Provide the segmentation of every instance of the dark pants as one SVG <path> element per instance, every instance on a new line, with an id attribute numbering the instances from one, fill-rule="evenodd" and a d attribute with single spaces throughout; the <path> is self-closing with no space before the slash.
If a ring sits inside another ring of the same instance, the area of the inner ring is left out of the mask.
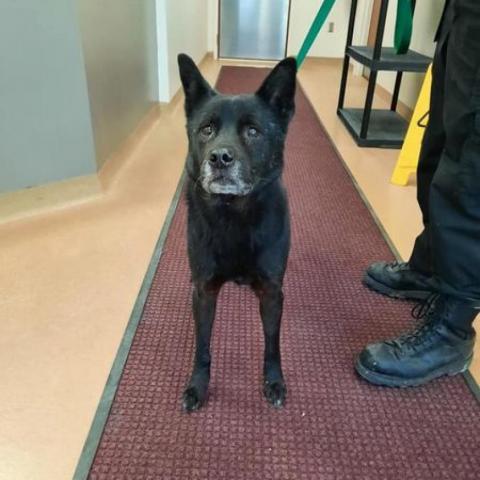
<path id="1" fill-rule="evenodd" d="M 410 263 L 411 267 L 426 274 L 434 275 L 440 280 L 440 292 L 470 301 L 480 306 L 480 0 L 451 0 L 445 12 L 434 57 L 429 122 L 423 140 L 417 175 L 418 200 L 423 216 L 424 230 L 416 240 Z"/>

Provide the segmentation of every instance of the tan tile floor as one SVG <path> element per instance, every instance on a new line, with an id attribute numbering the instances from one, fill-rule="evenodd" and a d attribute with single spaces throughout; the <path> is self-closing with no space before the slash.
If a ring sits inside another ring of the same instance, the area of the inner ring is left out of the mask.
<path id="1" fill-rule="evenodd" d="M 183 112 L 180 96 L 159 117 L 126 158 L 114 160 L 99 176 L 105 191 L 90 201 L 0 225 L 0 476 L 0 480 L 63 480 L 71 478 L 152 252 L 182 170 L 186 149 Z M 339 64 L 331 61 L 307 60 L 299 74 L 300 82 L 339 151 L 399 252 L 406 258 L 421 224 L 413 186 L 398 188 L 388 183 L 398 151 L 357 148 L 336 117 L 335 110 L 339 79 Z M 357 77 L 351 84 L 347 101 L 359 105 L 364 97 L 365 80 Z M 201 67 L 208 79 L 213 83 L 221 66 L 209 58 Z M 474 369 L 480 379 L 478 358 Z"/>

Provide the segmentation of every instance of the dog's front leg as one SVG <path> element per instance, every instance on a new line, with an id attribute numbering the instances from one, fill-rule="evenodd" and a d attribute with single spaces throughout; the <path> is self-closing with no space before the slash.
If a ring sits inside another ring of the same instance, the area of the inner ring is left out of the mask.
<path id="1" fill-rule="evenodd" d="M 283 377 L 281 366 L 280 343 L 280 328 L 283 306 L 283 295 L 281 283 L 268 280 L 261 280 L 253 285 L 255 291 L 260 301 L 260 311 L 264 332 L 265 341 L 264 362 L 264 394 L 266 398 L 271 404 L 277 408 L 283 406 L 286 396 L 286 388 Z"/>
<path id="2" fill-rule="evenodd" d="M 183 408 L 187 411 L 193 411 L 199 409 L 206 398 L 210 376 L 210 364 L 211 360 L 210 351 L 210 342 L 218 295 L 221 285 L 219 281 L 195 282 L 193 294 L 193 314 L 195 323 L 196 341 L 196 347 L 193 370 L 190 381 L 183 395 Z"/>

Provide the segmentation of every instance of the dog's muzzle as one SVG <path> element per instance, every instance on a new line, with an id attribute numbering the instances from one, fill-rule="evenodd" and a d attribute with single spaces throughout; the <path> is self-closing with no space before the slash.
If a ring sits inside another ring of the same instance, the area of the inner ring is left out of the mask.
<path id="1" fill-rule="evenodd" d="M 201 184 L 204 190 L 210 194 L 217 194 L 243 196 L 249 194 L 252 189 L 252 185 L 244 179 L 241 163 L 235 156 L 233 149 L 223 147 L 212 150 L 202 164 L 201 180 Z"/>

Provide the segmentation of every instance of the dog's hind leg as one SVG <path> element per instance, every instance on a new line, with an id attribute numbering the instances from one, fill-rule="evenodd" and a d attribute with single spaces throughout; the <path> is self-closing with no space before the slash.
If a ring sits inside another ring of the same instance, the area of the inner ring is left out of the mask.
<path id="1" fill-rule="evenodd" d="M 281 282 L 276 282 L 271 280 L 261 279 L 251 284 L 260 301 L 260 312 L 262 320 L 265 341 L 264 362 L 264 394 L 266 398 L 271 404 L 277 408 L 283 406 L 286 396 L 286 388 L 283 377 L 281 366 L 280 341 L 280 329 L 283 306 L 283 295 Z"/>
<path id="2" fill-rule="evenodd" d="M 195 322 L 196 343 L 196 347 L 193 370 L 189 384 L 184 392 L 182 402 L 183 408 L 187 411 L 194 411 L 201 407 L 206 398 L 210 376 L 210 364 L 211 360 L 210 351 L 210 342 L 218 295 L 222 282 L 215 280 L 201 282 L 196 282 L 194 286 L 193 297 L 193 314 Z"/>

